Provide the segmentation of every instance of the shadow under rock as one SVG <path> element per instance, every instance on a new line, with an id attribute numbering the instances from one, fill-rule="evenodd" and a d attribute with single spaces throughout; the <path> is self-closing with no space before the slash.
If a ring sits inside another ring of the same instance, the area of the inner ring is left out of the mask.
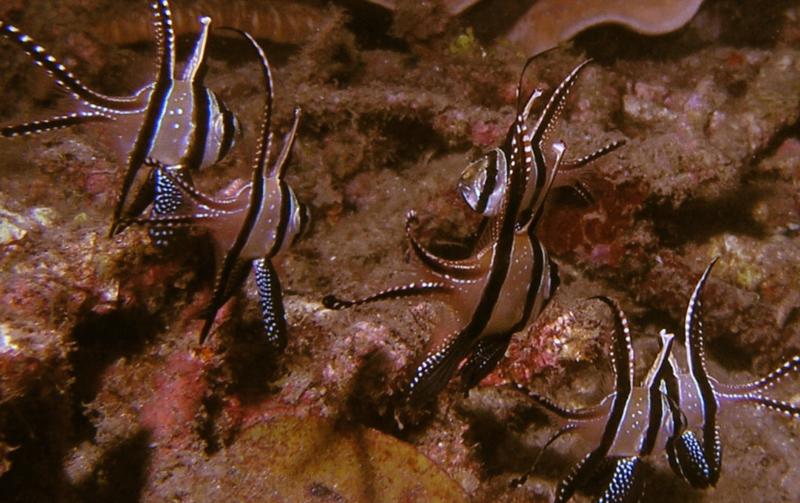
<path id="1" fill-rule="evenodd" d="M 79 485 L 76 489 L 80 501 L 90 501 L 100 503 L 134 503 L 139 502 L 146 483 L 150 462 L 149 434 L 145 431 L 141 430 L 133 436 L 123 440 L 109 449 L 101 458 L 96 465 L 90 477 Z"/>
<path id="2" fill-rule="evenodd" d="M 143 310 L 117 310 L 104 314 L 93 314 L 80 321 L 73 330 L 72 338 L 75 342 L 76 349 L 71 353 L 69 358 L 74 372 L 73 400 L 75 411 L 75 428 L 79 438 L 93 438 L 94 428 L 88 418 L 81 413 L 85 404 L 92 403 L 101 386 L 101 376 L 105 369 L 120 357 L 134 355 L 141 352 L 149 338 L 158 328 L 158 320 Z"/>

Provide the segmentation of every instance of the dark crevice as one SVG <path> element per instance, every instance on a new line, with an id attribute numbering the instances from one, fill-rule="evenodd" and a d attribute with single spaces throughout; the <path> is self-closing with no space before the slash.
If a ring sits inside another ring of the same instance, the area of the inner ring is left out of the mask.
<path id="1" fill-rule="evenodd" d="M 394 408 L 387 396 L 389 388 L 385 378 L 392 366 L 392 358 L 383 351 L 375 351 L 362 358 L 362 362 L 352 380 L 351 388 L 347 398 L 345 409 L 346 414 L 360 424 L 377 429 L 389 434 L 395 434 L 397 430 L 397 425 L 394 419 Z"/>
<path id="2" fill-rule="evenodd" d="M 123 440 L 109 449 L 100 459 L 90 477 L 75 489 L 82 501 L 90 501 L 100 503 L 135 503 L 141 501 L 141 497 L 146 484 L 150 461 L 150 438 L 146 431 L 142 430 L 131 437 Z"/>
<path id="3" fill-rule="evenodd" d="M 510 431 L 507 424 L 490 411 L 473 411 L 470 415 L 469 429 L 464 436 L 464 444 L 474 445 L 473 454 L 478 459 L 483 471 L 484 476 L 489 477 L 509 472 L 514 473 L 520 473 L 528 470 L 536 457 L 537 449 L 532 449 L 523 443 L 519 437 Z"/>
<path id="4" fill-rule="evenodd" d="M 746 186 L 741 189 L 713 200 L 693 200 L 676 209 L 666 206 L 653 207 L 644 218 L 652 219 L 655 232 L 664 247 L 678 247 L 687 243 L 704 242 L 721 233 L 731 233 L 761 238 L 767 235 L 767 231 L 762 224 L 753 219 L 753 208 L 766 194 L 762 189 Z"/>
<path id="5" fill-rule="evenodd" d="M 484 0 L 475 4 L 462 14 L 464 22 L 473 28 L 475 35 L 482 43 L 487 44 L 501 36 L 513 27 L 517 19 L 525 13 L 533 4 L 535 0 Z"/>
<path id="6" fill-rule="evenodd" d="M 223 445 L 223 441 L 219 433 L 215 427 L 224 410 L 221 395 L 214 393 L 203 398 L 202 404 L 204 411 L 203 416 L 198 427 L 198 435 L 202 438 L 206 445 L 205 450 L 206 454 L 211 455 L 219 451 Z"/>
<path id="7" fill-rule="evenodd" d="M 235 329 L 225 332 L 223 344 L 225 348 L 224 369 L 228 387 L 226 393 L 236 395 L 243 404 L 258 403 L 274 393 L 274 389 L 268 384 L 276 379 L 283 370 L 280 360 L 280 356 L 269 346 L 264 332 L 263 321 L 257 316 L 250 317 L 242 316 L 240 321 L 235 322 Z M 288 339 L 293 336 L 289 332 Z"/>
<path id="8" fill-rule="evenodd" d="M 158 320 L 143 310 L 121 310 L 103 314 L 92 314 L 77 324 L 72 335 L 76 349 L 70 356 L 70 362 L 74 370 L 73 401 L 76 413 L 74 414 L 75 428 L 79 438 L 93 438 L 94 428 L 89 419 L 83 413 L 84 406 L 93 401 L 100 388 L 102 372 L 120 357 L 134 355 L 141 352 L 149 338 L 158 328 Z"/>
<path id="9" fill-rule="evenodd" d="M 382 7 L 363 0 L 341 0 L 338 5 L 344 6 L 348 10 L 349 20 L 345 26 L 355 35 L 358 46 L 365 50 L 384 49 L 389 50 L 408 51 L 407 43 L 389 34 L 392 23 L 392 12 Z"/>
<path id="10" fill-rule="evenodd" d="M 42 381 L 38 389 L 30 391 L 25 397 L 4 403 L 0 420 L 1 442 L 13 449 L 4 456 L 10 464 L 10 470 L 0 477 L 0 493 L 2 501 L 31 503 L 61 501 L 70 501 L 72 496 L 64 478 L 61 462 L 67 451 L 68 441 L 72 434 L 68 401 L 59 391 L 57 383 Z"/>

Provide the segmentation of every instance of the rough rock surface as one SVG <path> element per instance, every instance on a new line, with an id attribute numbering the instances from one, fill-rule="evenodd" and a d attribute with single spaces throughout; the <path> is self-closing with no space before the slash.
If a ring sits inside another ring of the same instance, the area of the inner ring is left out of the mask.
<path id="1" fill-rule="evenodd" d="M 283 416 L 323 418 L 355 428 L 372 428 L 410 444 L 462 487 L 473 501 L 548 501 L 558 480 L 589 447 L 575 440 L 556 444 L 526 485 L 512 490 L 508 482 L 527 468 L 552 430 L 504 385 L 513 378 L 570 405 L 591 404 L 607 393 L 612 382 L 607 360 L 609 314 L 585 298 L 601 293 L 617 297 L 631 318 L 641 375 L 655 351 L 655 333 L 663 327 L 681 334 L 683 312 L 693 284 L 712 257 L 720 257 L 704 298 L 711 373 L 729 382 L 745 382 L 800 351 L 800 201 L 797 188 L 800 175 L 800 9 L 795 2 L 718 2 L 708 3 L 684 30 L 654 39 L 609 28 L 594 29 L 538 59 L 522 82 L 552 88 L 579 60 L 596 58 L 575 88 L 555 137 L 563 138 L 575 157 L 617 138 L 628 142 L 585 175 L 595 202 L 587 204 L 564 192 L 553 198 L 542 223 L 541 237 L 561 265 L 562 288 L 538 321 L 516 336 L 499 368 L 466 398 L 449 386 L 434 407 L 412 411 L 402 404 L 401 389 L 426 350 L 427 337 L 442 307 L 423 299 L 382 303 L 348 311 L 326 311 L 320 301 L 326 294 L 357 295 L 397 282 L 409 271 L 402 228 L 407 209 L 419 211 L 423 240 L 450 244 L 470 234 L 477 221 L 455 194 L 455 182 L 470 158 L 500 142 L 513 115 L 514 89 L 526 56 L 481 31 L 473 14 L 452 19 L 426 1 L 392 15 L 362 2 L 342 2 L 334 7 L 305 2 L 324 14 L 316 35 L 299 47 L 265 43 L 275 70 L 277 129 L 286 131 L 294 104 L 304 112 L 288 181 L 312 210 L 314 228 L 280 263 L 290 330 L 285 354 L 270 355 L 263 340 L 253 284 L 222 310 L 208 343 L 198 347 L 199 318 L 210 297 L 214 259 L 201 236 L 163 253 L 149 246 L 145 231 L 132 228 L 113 240 L 105 237 L 123 161 L 101 128 L 91 126 L 0 142 L 0 493 L 14 501 L 208 501 L 215 498 L 192 481 L 207 480 L 246 432 Z M 724 466 L 716 489 L 695 491 L 674 476 L 661 456 L 650 460 L 650 501 L 794 501 L 800 492 L 796 453 L 800 424 L 764 411 L 740 410 L 723 418 Z M 154 60 L 150 42 L 117 48 L 94 38 L 86 20 L 98 21 L 98 12 L 124 14 L 127 4 L 102 0 L 36 1 L 4 3 L 0 11 L 76 69 L 91 84 L 108 92 L 130 92 L 145 84 Z M 215 191 L 247 176 L 261 100 L 256 67 L 234 39 L 213 40 L 207 82 L 236 112 L 247 130 L 234 155 L 196 178 L 204 190 Z M 13 45 L 0 45 L 1 114 L 6 123 L 42 117 L 71 106 Z M 797 402 L 799 381 L 790 379 L 777 392 Z M 340 502 L 320 485 L 309 497 Z"/>

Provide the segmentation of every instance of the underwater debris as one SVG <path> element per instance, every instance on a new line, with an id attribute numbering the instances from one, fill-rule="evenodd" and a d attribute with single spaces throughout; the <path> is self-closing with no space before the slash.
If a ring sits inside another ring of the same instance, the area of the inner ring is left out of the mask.
<path id="1" fill-rule="evenodd" d="M 612 23 L 620 24 L 640 33 L 651 35 L 669 33 L 685 25 L 695 14 L 703 0 L 651 0 L 636 2 L 621 0 L 536 0 L 530 8 L 514 25 L 506 35 L 508 39 L 525 47 L 528 54 L 533 55 L 538 54 L 570 39 L 585 29 L 602 24 Z"/>

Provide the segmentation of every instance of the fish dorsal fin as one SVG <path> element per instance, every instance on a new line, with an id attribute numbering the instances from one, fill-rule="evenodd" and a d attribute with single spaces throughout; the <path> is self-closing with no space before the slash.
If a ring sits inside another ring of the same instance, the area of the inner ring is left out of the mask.
<path id="1" fill-rule="evenodd" d="M 300 108 L 296 107 L 293 112 L 293 119 L 291 128 L 284 137 L 283 145 L 276 160 L 268 171 L 267 176 L 279 179 L 282 179 L 285 173 L 292 150 L 299 124 L 300 119 L 302 112 Z"/>
<path id="2" fill-rule="evenodd" d="M 704 339 L 702 317 L 702 292 L 709 275 L 718 258 L 716 256 L 707 267 L 697 283 L 688 304 L 685 317 L 684 324 L 687 365 L 690 372 L 694 376 L 707 380 L 707 371 L 705 367 L 705 356 Z"/>
<path id="3" fill-rule="evenodd" d="M 263 184 L 264 174 L 263 168 L 268 160 L 272 144 L 271 121 L 273 96 L 271 71 L 265 53 L 259 44 L 249 33 L 234 29 L 248 40 L 259 56 L 265 88 L 265 101 L 262 116 L 261 134 L 259 136 L 248 209 L 244 219 L 234 241 L 225 253 L 218 270 L 209 311 L 200 336 L 201 344 L 209 332 L 217 310 L 221 307 L 225 300 L 225 294 L 229 288 L 229 283 L 234 269 L 239 262 L 241 253 L 250 236 L 259 212 L 264 196 L 264 188 Z"/>
<path id="4" fill-rule="evenodd" d="M 552 129 L 562 110 L 566 101 L 566 98 L 576 81 L 579 74 L 592 60 L 587 59 L 574 68 L 552 93 L 550 98 L 541 113 L 533 129 L 531 141 L 535 144 L 540 144 L 547 136 Z"/>
<path id="5" fill-rule="evenodd" d="M 522 115 L 523 120 L 527 120 L 533 104 L 542 94 L 542 90 L 537 88 L 536 88 L 529 94 L 524 107 L 521 107 L 521 89 L 524 76 L 528 68 L 535 60 L 552 51 L 552 49 L 545 50 L 528 58 L 523 66 L 515 92 L 518 112 L 522 109 Z"/>
<path id="6" fill-rule="evenodd" d="M 174 80 L 175 56 L 175 40 L 171 14 L 168 0 L 155 0 L 152 5 L 154 9 L 156 38 L 158 47 L 157 72 L 143 120 L 128 158 L 128 162 L 113 214 L 110 235 L 114 235 L 119 229 L 119 221 L 130 190 L 135 180 L 138 171 L 145 162 L 153 146 L 158 128 L 158 124 L 164 112 L 168 96 Z"/>
<path id="7" fill-rule="evenodd" d="M 634 379 L 634 355 L 629 326 L 626 316 L 617 302 L 609 297 L 601 296 L 597 296 L 592 299 L 599 300 L 611 308 L 614 319 L 614 330 L 611 351 L 612 368 L 613 368 L 616 382 L 615 387 L 616 393 L 621 396 L 627 396 L 633 387 Z"/>
<path id="8" fill-rule="evenodd" d="M 671 356 L 671 350 L 674 340 L 674 334 L 669 333 L 662 329 L 659 334 L 660 340 L 660 349 L 658 354 L 647 374 L 643 383 L 644 387 L 650 389 L 654 387 L 659 387 L 661 383 L 661 379 L 669 364 L 669 359 Z"/>
<path id="9" fill-rule="evenodd" d="M 552 145 L 555 156 L 552 168 L 548 174 L 545 184 L 536 200 L 531 213 L 527 221 L 521 223 L 518 228 L 522 231 L 526 231 L 529 225 L 535 228 L 543 213 L 546 199 L 555 182 L 562 161 L 566 150 L 566 145 L 560 141 Z"/>
<path id="10" fill-rule="evenodd" d="M 193 49 L 192 55 L 185 65 L 181 80 L 194 83 L 201 74 L 205 61 L 206 48 L 210 29 L 211 18 L 207 16 L 202 16 L 198 19 L 201 24 L 201 30 Z"/>

